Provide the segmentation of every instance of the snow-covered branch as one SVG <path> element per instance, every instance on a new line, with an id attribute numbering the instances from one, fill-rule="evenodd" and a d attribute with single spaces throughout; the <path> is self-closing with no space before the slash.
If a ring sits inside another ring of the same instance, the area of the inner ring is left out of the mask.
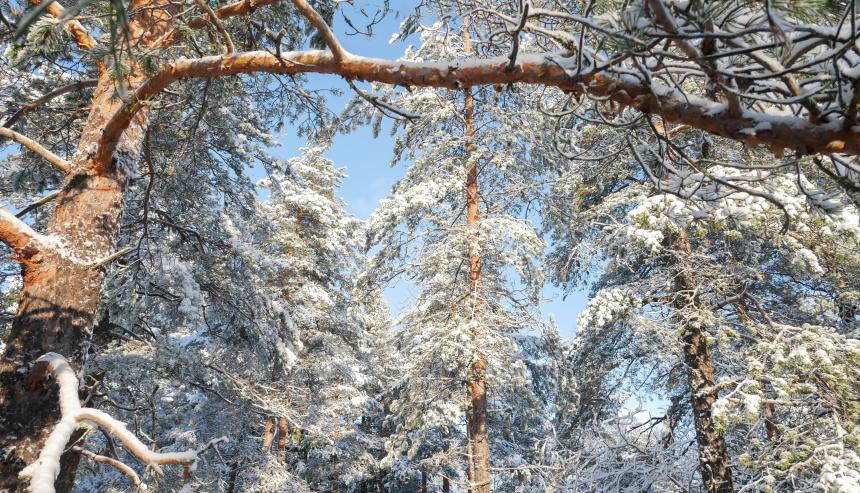
<path id="1" fill-rule="evenodd" d="M 37 460 L 21 470 L 20 477 L 29 478 L 31 491 L 35 493 L 51 493 L 55 491 L 54 482 L 60 472 L 60 458 L 75 430 L 83 423 L 90 423 L 98 426 L 121 442 L 128 451 L 160 475 L 161 471 L 160 465 L 176 464 L 193 470 L 201 452 L 219 442 L 228 441 L 224 437 L 208 442 L 204 447 L 178 452 L 159 453 L 151 450 L 126 428 L 126 424 L 115 419 L 105 412 L 96 409 L 81 407 L 78 391 L 78 379 L 68 362 L 63 356 L 56 353 L 47 353 L 38 359 L 37 363 L 45 363 L 55 376 L 59 387 L 61 418 L 46 440 Z"/>
<path id="2" fill-rule="evenodd" d="M 28 257 L 38 251 L 50 246 L 49 238 L 42 235 L 34 230 L 24 222 L 4 208 L 0 208 L 0 241 L 8 245 L 17 255 L 21 259 Z"/>
<path id="3" fill-rule="evenodd" d="M 805 153 L 860 155 L 860 133 L 838 124 L 816 123 L 800 117 L 745 110 L 739 115 L 733 115 L 727 105 L 685 93 L 676 88 L 607 69 L 602 71 L 576 71 L 575 59 L 557 55 L 521 54 L 514 70 L 506 70 L 510 60 L 505 56 L 480 60 L 428 62 L 377 59 L 351 55 L 339 62 L 331 52 L 310 50 L 282 53 L 280 58 L 266 51 L 256 51 L 175 61 L 138 88 L 128 104 L 106 124 L 95 159 L 108 166 L 113 148 L 135 113 L 150 99 L 177 80 L 198 77 L 215 77 L 262 72 L 280 74 L 316 73 L 339 75 L 351 79 L 406 86 L 442 87 L 454 89 L 471 86 L 519 83 L 557 87 L 565 91 L 601 97 L 646 113 L 659 114 L 666 122 L 682 124 L 751 145 L 766 145 L 775 150 L 790 149 Z"/>
<path id="4" fill-rule="evenodd" d="M 17 132 L 5 127 L 0 127 L 0 137 L 8 138 L 22 145 L 42 157 L 61 171 L 65 173 L 69 173 L 71 169 L 71 165 L 65 160 L 42 146 L 37 142 Z"/>

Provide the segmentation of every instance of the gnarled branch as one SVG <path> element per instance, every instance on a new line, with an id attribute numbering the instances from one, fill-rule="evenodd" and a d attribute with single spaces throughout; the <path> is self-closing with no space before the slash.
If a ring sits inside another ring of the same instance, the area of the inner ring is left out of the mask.
<path id="1" fill-rule="evenodd" d="M 432 62 L 414 62 L 368 58 L 351 55 L 339 62 L 332 53 L 317 50 L 284 52 L 280 59 L 266 51 L 243 52 L 228 56 L 214 56 L 174 62 L 140 86 L 126 106 L 115 114 L 105 126 L 94 158 L 102 166 L 110 166 L 112 150 L 133 116 L 146 102 L 178 79 L 198 77 L 214 77 L 261 72 L 280 74 L 316 73 L 339 75 L 348 79 L 378 82 L 396 85 L 434 87 L 457 89 L 470 86 L 520 83 L 553 86 L 569 92 L 598 96 L 646 113 L 660 115 L 665 122 L 682 124 L 753 146 L 763 144 L 775 149 L 792 149 L 804 154 L 839 154 L 860 155 L 860 133 L 831 124 L 816 124 L 803 118 L 746 110 L 734 116 L 727 106 L 707 99 L 682 93 L 677 89 L 655 83 L 649 85 L 632 75 L 609 70 L 576 73 L 573 58 L 558 59 L 552 55 L 521 54 L 514 70 L 506 71 L 509 60 L 506 56 L 480 60 Z"/>
<path id="2" fill-rule="evenodd" d="M 127 450 L 159 474 L 161 470 L 160 466 L 173 464 L 191 468 L 198 461 L 200 453 L 217 443 L 228 440 L 224 437 L 215 439 L 198 449 L 189 449 L 183 452 L 175 452 L 159 453 L 151 450 L 126 428 L 126 425 L 100 410 L 82 407 L 78 394 L 78 378 L 64 357 L 55 353 L 47 353 L 38 359 L 36 363 L 45 363 L 55 376 L 59 387 L 61 418 L 46 440 L 38 458 L 21 471 L 20 477 L 30 479 L 30 490 L 34 493 L 53 493 L 55 480 L 60 470 L 60 458 L 73 432 L 84 422 L 95 424 L 119 440 Z"/>

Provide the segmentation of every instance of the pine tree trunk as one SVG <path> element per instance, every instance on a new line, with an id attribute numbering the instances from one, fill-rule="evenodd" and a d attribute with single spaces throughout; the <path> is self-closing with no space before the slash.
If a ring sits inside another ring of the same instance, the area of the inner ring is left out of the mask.
<path id="1" fill-rule="evenodd" d="M 692 250 L 688 234 L 684 231 L 676 236 L 673 241 L 678 269 L 675 278 L 675 314 L 684 329 L 683 342 L 684 357 L 690 381 L 691 402 L 698 447 L 700 468 L 704 489 L 710 493 L 728 493 L 733 491 L 730 462 L 725 441 L 716 428 L 712 413 L 713 406 L 718 397 L 718 392 L 714 385 L 714 369 L 706 338 L 705 328 L 698 312 L 696 292 L 698 286 L 689 263 Z"/>
<path id="2" fill-rule="evenodd" d="M 265 418 L 264 425 L 264 432 L 262 438 L 262 445 L 261 449 L 264 453 L 269 451 L 273 442 L 275 435 L 275 416 L 269 416 Z"/>
<path id="3" fill-rule="evenodd" d="M 284 461 L 286 457 L 286 453 L 285 451 L 287 440 L 288 427 L 288 423 L 286 417 L 281 417 L 279 422 L 278 431 L 279 432 L 277 450 L 278 450 L 277 455 L 279 460 Z"/>
<path id="4" fill-rule="evenodd" d="M 446 477 L 443 476 L 442 489 L 443 493 L 450 493 L 450 480 Z"/>
<path id="5" fill-rule="evenodd" d="M 59 416 L 56 385 L 43 385 L 44 375 L 30 372 L 28 365 L 46 352 L 56 352 L 65 356 L 77 372 L 84 366 L 105 274 L 103 268 L 93 268 L 92 264 L 113 252 L 126 185 L 126 170 L 137 164 L 140 148 L 146 128 L 146 111 L 139 112 L 121 138 L 112 156 L 100 157 L 94 152 L 105 124 L 123 103 L 116 95 L 116 84 L 110 72 L 102 69 L 70 174 L 66 177 L 45 233 L 62 240 L 63 248 L 39 250 L 19 260 L 22 266 L 23 286 L 18 307 L 0 363 L 0 452 L 5 458 L 0 466 L 0 491 L 25 491 L 27 483 L 18 478 L 19 471 L 37 458 L 43 443 Z M 130 5 L 129 11 L 141 11 L 130 22 L 131 36 L 145 45 L 159 38 L 170 25 L 164 11 L 143 7 L 167 4 L 162 0 L 137 0 Z M 77 460 L 64 458 L 65 469 L 61 484 L 71 486 Z M 146 79 L 145 75 L 133 65 L 126 83 L 131 89 Z"/>
<path id="6" fill-rule="evenodd" d="M 467 420 L 472 491 L 476 493 L 489 493 L 491 480 L 490 475 L 490 457 L 487 422 L 486 357 L 480 349 L 480 331 L 476 328 L 473 337 L 476 349 L 467 386 L 469 404 Z M 466 149 L 466 161 L 468 165 L 466 189 L 467 213 L 467 226 L 472 230 L 477 229 L 479 220 L 479 196 L 477 163 L 472 162 L 473 145 L 469 142 Z M 479 314 L 477 294 L 481 273 L 481 261 L 477 252 L 471 247 L 468 253 L 469 269 L 469 299 L 473 301 L 472 316 L 476 318 Z M 474 137 L 474 99 L 471 89 L 465 88 L 465 137 L 470 138 Z M 468 57 L 471 53 L 471 43 L 468 28 L 468 18 L 464 18 L 464 56 Z"/>
<path id="7" fill-rule="evenodd" d="M 765 419 L 765 425 L 767 437 L 772 440 L 779 437 L 779 430 L 776 423 L 774 413 L 775 415 L 775 405 L 771 402 L 766 402 L 762 404 L 762 413 Z"/>

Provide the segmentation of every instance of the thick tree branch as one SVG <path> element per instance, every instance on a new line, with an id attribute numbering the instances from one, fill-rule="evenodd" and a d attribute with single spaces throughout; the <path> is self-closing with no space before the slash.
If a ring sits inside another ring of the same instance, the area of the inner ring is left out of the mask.
<path id="1" fill-rule="evenodd" d="M 10 129 L 23 115 L 57 97 L 67 93 L 76 91 L 90 87 L 94 87 L 98 84 L 98 79 L 90 79 L 77 82 L 63 86 L 27 103 L 15 112 L 2 126 Z"/>
<path id="2" fill-rule="evenodd" d="M 104 128 L 97 152 L 92 157 L 96 162 L 95 167 L 110 166 L 112 150 L 133 116 L 146 102 L 178 79 L 201 77 L 214 77 L 261 72 L 280 74 L 317 73 L 338 75 L 349 79 L 407 86 L 441 87 L 455 89 L 471 86 L 516 83 L 535 84 L 557 87 L 565 91 L 602 97 L 643 112 L 661 116 L 665 122 L 682 124 L 754 146 L 766 145 L 774 149 L 792 149 L 804 154 L 828 154 L 837 153 L 860 155 L 860 133 L 834 124 L 816 124 L 802 118 L 744 110 L 740 115 L 733 116 L 725 104 L 682 93 L 678 89 L 656 84 L 647 85 L 635 76 L 605 71 L 575 73 L 572 59 L 560 59 L 550 55 L 521 54 L 514 70 L 506 71 L 509 61 L 506 56 L 480 60 L 431 62 L 414 62 L 368 58 L 352 55 L 340 62 L 329 52 L 311 50 L 283 53 L 280 59 L 265 51 L 237 53 L 231 56 L 214 56 L 174 62 L 140 86 L 125 107 L 114 115 Z"/>
<path id="3" fill-rule="evenodd" d="M 342 47 L 331 29 L 319 13 L 309 4 L 304 0 L 293 0 L 293 3 L 296 8 L 317 30 L 327 46 L 331 51 L 336 61 L 342 61 L 351 55 Z"/>
<path id="4" fill-rule="evenodd" d="M 0 127 L 0 137 L 8 138 L 22 145 L 28 149 L 42 157 L 63 172 L 68 174 L 71 170 L 71 166 L 67 161 L 48 150 L 35 141 L 19 133 L 4 127 Z"/>
<path id="5" fill-rule="evenodd" d="M 0 208 L 0 240 L 11 248 L 17 255 L 21 259 L 28 258 L 43 248 L 48 244 L 47 238 L 32 229 L 28 225 L 4 208 Z"/>

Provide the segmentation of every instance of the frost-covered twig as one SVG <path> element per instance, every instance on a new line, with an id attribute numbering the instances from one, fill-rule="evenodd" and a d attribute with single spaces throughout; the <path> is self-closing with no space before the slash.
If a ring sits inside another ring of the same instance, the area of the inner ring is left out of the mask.
<path id="1" fill-rule="evenodd" d="M 74 446 L 72 450 L 83 455 L 93 461 L 107 464 L 117 469 L 130 478 L 134 485 L 142 489 L 145 489 L 137 473 L 129 466 L 118 460 L 91 452 L 80 447 Z"/>
<path id="2" fill-rule="evenodd" d="M 78 379 L 68 362 L 63 356 L 56 353 L 47 353 L 38 359 L 36 363 L 45 363 L 55 375 L 58 382 L 61 418 L 46 440 L 37 460 L 23 469 L 19 475 L 22 478 L 29 478 L 30 490 L 34 493 L 54 493 L 54 482 L 60 471 L 60 458 L 71 436 L 78 427 L 85 422 L 95 424 L 119 440 L 127 450 L 157 473 L 161 475 L 161 465 L 176 464 L 193 470 L 199 458 L 200 453 L 219 442 L 227 441 L 226 436 L 211 441 L 199 449 L 190 449 L 183 452 L 158 453 L 151 450 L 126 428 L 126 424 L 115 419 L 105 412 L 95 409 L 82 407 L 78 395 Z M 112 465 L 126 471 L 117 464 Z"/>

